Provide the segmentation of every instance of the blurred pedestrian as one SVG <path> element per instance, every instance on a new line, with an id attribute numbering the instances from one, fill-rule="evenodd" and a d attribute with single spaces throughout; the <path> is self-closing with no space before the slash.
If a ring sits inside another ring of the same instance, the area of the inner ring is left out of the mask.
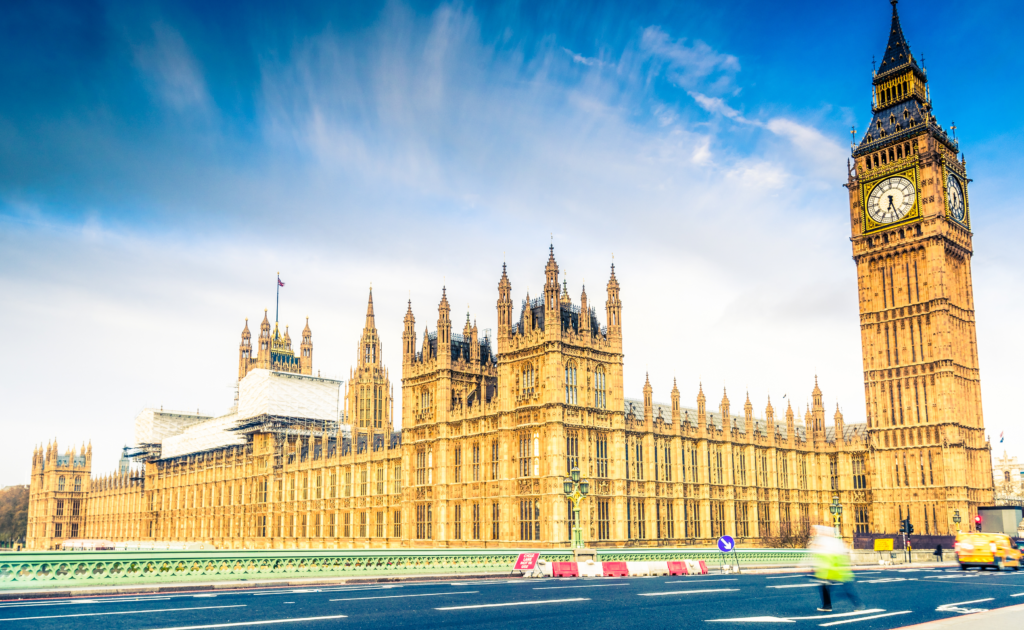
<path id="1" fill-rule="evenodd" d="M 840 586 L 846 596 L 854 606 L 855 610 L 863 610 L 864 607 L 856 591 L 853 581 L 854 577 L 850 567 L 850 561 L 848 553 L 841 539 L 835 537 L 835 528 L 823 526 L 814 526 L 815 535 L 810 544 L 809 548 L 811 552 L 816 576 L 821 581 L 821 590 L 822 604 L 817 610 L 824 612 L 832 612 L 831 590 L 832 586 Z"/>
<path id="2" fill-rule="evenodd" d="M 936 558 L 936 562 L 943 562 L 943 550 L 941 544 L 936 546 L 934 553 Z"/>

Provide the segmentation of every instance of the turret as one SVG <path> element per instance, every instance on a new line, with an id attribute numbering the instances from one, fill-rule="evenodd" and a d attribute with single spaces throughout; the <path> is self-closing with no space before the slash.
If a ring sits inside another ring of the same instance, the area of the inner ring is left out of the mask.
<path id="1" fill-rule="evenodd" d="M 746 399 L 744 406 L 745 424 L 745 429 L 746 437 L 748 440 L 752 439 L 754 430 L 753 407 L 749 397 L 749 392 L 747 392 Z"/>
<path id="2" fill-rule="evenodd" d="M 257 352 L 258 359 L 262 366 L 268 366 L 271 353 L 271 327 L 269 322 L 267 309 L 265 309 L 265 316 L 260 326 L 259 345 Z"/>
<path id="3" fill-rule="evenodd" d="M 511 334 L 512 320 L 512 313 L 511 284 L 507 275 L 506 264 L 503 263 L 501 277 L 498 284 L 498 291 L 499 295 L 497 303 L 498 327 L 498 349 L 499 353 L 504 351 L 504 343 Z"/>
<path id="4" fill-rule="evenodd" d="M 612 264 L 610 277 L 607 285 L 606 318 L 609 339 L 617 339 L 621 341 L 621 302 L 619 298 L 619 285 L 616 278 L 614 264 Z"/>
<path id="5" fill-rule="evenodd" d="M 650 423 L 653 419 L 653 389 L 649 380 L 649 374 L 645 374 L 645 384 L 643 390 L 644 412 L 644 419 L 646 423 Z"/>
<path id="6" fill-rule="evenodd" d="M 774 434 L 776 430 L 775 426 L 774 409 L 770 401 L 770 396 L 768 396 L 768 400 L 765 412 L 766 424 L 764 433 L 766 436 Z"/>
<path id="7" fill-rule="evenodd" d="M 732 428 L 732 424 L 730 412 L 730 403 L 725 389 L 723 386 L 723 397 L 720 403 L 720 409 L 722 428 L 723 431 L 728 431 Z"/>
<path id="8" fill-rule="evenodd" d="M 581 303 L 579 332 L 582 337 L 586 339 L 591 337 L 592 333 L 590 313 L 588 304 L 588 300 L 584 284 L 581 294 Z"/>
<path id="9" fill-rule="evenodd" d="M 252 360 L 251 334 L 248 327 L 248 320 L 246 317 L 245 325 L 241 334 L 241 341 L 239 349 L 239 371 L 238 378 L 242 379 L 247 373 Z"/>
<path id="10" fill-rule="evenodd" d="M 312 357 L 313 347 L 311 334 L 311 330 L 309 326 L 309 321 L 307 316 L 305 326 L 302 332 L 302 341 L 300 347 L 300 373 L 308 375 L 312 375 Z"/>
<path id="11" fill-rule="evenodd" d="M 843 416 L 837 403 L 834 419 L 835 441 L 837 445 L 842 446 L 845 441 Z"/>
<path id="12" fill-rule="evenodd" d="M 544 319 L 544 327 L 546 334 L 559 335 L 561 330 L 560 301 L 559 269 L 554 257 L 552 244 L 549 248 L 549 257 L 545 267 L 544 306 L 545 310 Z"/>
<path id="13" fill-rule="evenodd" d="M 403 342 L 403 363 L 410 363 L 414 360 L 415 354 L 415 318 L 411 306 L 411 298 L 408 302 L 407 311 L 404 319 Z"/>
<path id="14" fill-rule="evenodd" d="M 442 297 L 438 309 L 437 336 L 437 356 L 442 365 L 450 365 L 451 359 L 451 333 L 452 329 L 450 317 L 450 306 L 446 296 L 446 287 L 442 288 Z"/>
<path id="15" fill-rule="evenodd" d="M 680 399 L 680 394 L 675 377 L 673 380 L 673 388 L 671 392 L 671 406 L 672 404 L 671 417 L 672 423 L 676 426 L 677 430 L 681 428 Z"/>
<path id="16" fill-rule="evenodd" d="M 791 404 L 791 401 L 788 401 L 787 406 L 786 416 L 787 437 L 791 444 L 800 443 L 797 434 L 796 436 L 795 417 Z"/>
<path id="17" fill-rule="evenodd" d="M 699 385 L 699 391 L 697 399 L 698 415 L 698 430 L 701 434 L 705 431 L 707 419 L 706 416 L 706 398 L 702 390 L 702 382 Z"/>
<path id="18" fill-rule="evenodd" d="M 818 385 L 817 375 L 815 378 L 815 385 L 812 394 L 812 404 L 811 421 L 812 429 L 815 439 L 823 442 L 825 438 L 825 410 L 822 401 L 822 393 Z"/>

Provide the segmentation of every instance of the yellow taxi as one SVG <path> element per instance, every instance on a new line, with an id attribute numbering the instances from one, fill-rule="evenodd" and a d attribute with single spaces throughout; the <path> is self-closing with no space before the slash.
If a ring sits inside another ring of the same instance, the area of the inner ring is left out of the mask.
<path id="1" fill-rule="evenodd" d="M 955 550 L 962 570 L 974 566 L 983 568 L 991 566 L 1001 571 L 1005 567 L 1019 570 L 1022 562 L 1022 552 L 1007 535 L 998 533 L 977 533 L 961 532 L 956 535 Z"/>

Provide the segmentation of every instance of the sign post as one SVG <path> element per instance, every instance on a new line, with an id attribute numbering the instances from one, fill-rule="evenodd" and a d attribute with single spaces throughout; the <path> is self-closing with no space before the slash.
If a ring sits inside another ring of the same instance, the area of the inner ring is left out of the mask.
<path id="1" fill-rule="evenodd" d="M 521 572 L 524 576 L 526 571 L 532 571 L 536 568 L 539 557 L 539 552 L 528 552 L 519 554 L 512 571 L 510 575 L 516 571 Z"/>
<path id="2" fill-rule="evenodd" d="M 738 554 L 735 553 L 735 542 L 733 538 L 727 535 L 723 535 L 718 539 L 717 544 L 719 549 L 723 554 L 723 566 L 724 564 L 724 559 L 729 552 L 733 552 L 737 562 L 736 566 L 738 572 Z"/>

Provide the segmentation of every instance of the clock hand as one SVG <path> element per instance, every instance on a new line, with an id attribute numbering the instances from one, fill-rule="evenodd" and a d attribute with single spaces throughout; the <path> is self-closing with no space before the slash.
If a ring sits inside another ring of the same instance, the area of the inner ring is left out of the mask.
<path id="1" fill-rule="evenodd" d="M 889 205 L 886 210 L 891 209 L 895 212 L 896 209 L 895 209 L 893 201 L 893 197 L 894 196 L 890 195 L 888 197 L 889 201 Z"/>

